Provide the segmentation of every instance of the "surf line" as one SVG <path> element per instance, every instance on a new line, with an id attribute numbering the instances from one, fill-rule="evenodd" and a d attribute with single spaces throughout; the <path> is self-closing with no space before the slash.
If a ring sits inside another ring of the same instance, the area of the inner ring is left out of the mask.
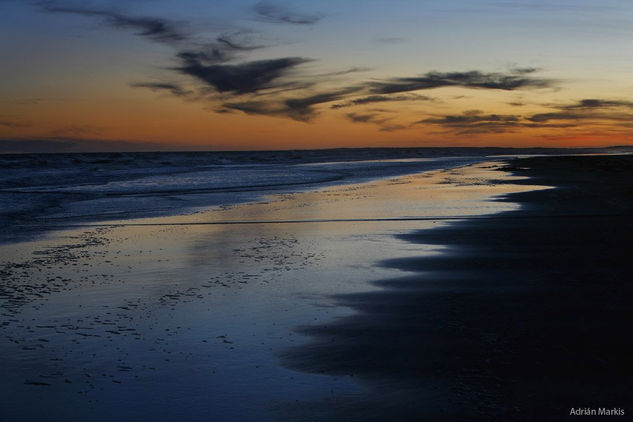
<path id="1" fill-rule="evenodd" d="M 551 215 L 519 215 L 513 216 L 485 215 L 439 216 L 403 217 L 372 218 L 316 219 L 288 220 L 230 220 L 210 221 L 188 222 L 114 222 L 110 223 L 106 222 L 96 223 L 60 223 L 59 221 L 51 222 L 57 227 L 129 227 L 156 226 L 185 226 L 208 225 L 243 225 L 266 224 L 293 224 L 326 223 L 369 222 L 396 222 L 419 221 L 439 221 L 462 220 L 502 220 L 525 219 L 557 219 L 580 218 L 628 218 L 633 217 L 633 214 L 555 214 Z M 20 227 L 40 227 L 43 225 L 25 224 Z"/>

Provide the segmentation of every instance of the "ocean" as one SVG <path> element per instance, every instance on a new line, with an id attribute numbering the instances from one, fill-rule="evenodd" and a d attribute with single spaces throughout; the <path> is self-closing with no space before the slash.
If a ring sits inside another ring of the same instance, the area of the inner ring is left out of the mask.
<path id="1" fill-rule="evenodd" d="M 50 230 L 80 223 L 186 214 L 218 206 L 249 202 L 267 194 L 305 191 L 330 185 L 356 183 L 430 170 L 468 165 L 483 160 L 491 153 L 502 154 L 503 150 L 457 149 L 358 149 L 252 152 L 177 152 L 36 154 L 0 155 L 0 223 L 4 228 L 0 237 L 1 244 L 27 239 Z"/>

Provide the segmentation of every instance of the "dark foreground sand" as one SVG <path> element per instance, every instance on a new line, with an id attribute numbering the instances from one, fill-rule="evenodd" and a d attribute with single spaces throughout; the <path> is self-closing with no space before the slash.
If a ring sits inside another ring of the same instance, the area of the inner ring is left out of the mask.
<path id="1" fill-rule="evenodd" d="M 314 341 L 283 356 L 288 366 L 305 371 L 332 374 L 350 374 L 370 387 L 369 394 L 302 406 L 297 412 L 313 420 L 559 420 L 569 418 L 571 408 L 616 408 L 624 412 L 623 421 L 633 415 L 633 310 L 633 156 L 580 156 L 576 157 L 543 157 L 508 160 L 507 171 L 530 177 L 525 183 L 556 186 L 555 189 L 509 194 L 504 200 L 522 203 L 522 209 L 503 213 L 491 218 L 464 220 L 438 229 L 422 231 L 405 236 L 412 243 L 448 245 L 448 254 L 391 260 L 383 265 L 412 272 L 406 277 L 376 282 L 385 289 L 369 293 L 340 296 L 340 303 L 359 312 L 330 325 L 305 328 Z"/>

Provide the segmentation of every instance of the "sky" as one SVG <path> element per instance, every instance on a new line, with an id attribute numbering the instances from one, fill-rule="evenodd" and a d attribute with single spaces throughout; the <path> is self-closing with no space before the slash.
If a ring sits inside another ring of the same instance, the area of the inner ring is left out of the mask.
<path id="1" fill-rule="evenodd" d="M 255 1 L 237 0 L 0 0 L 0 151 L 101 150 L 253 150 L 356 147 L 493 146 L 518 147 L 566 147 L 633 145 L 633 3 L 629 0 L 443 0 L 335 0 Z"/>

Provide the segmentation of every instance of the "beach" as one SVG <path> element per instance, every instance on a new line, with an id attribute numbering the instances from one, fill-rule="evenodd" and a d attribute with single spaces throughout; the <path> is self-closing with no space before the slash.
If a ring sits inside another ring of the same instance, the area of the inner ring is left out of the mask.
<path id="1" fill-rule="evenodd" d="M 574 416 L 572 408 L 615 409 L 622 417 L 633 403 L 630 372 L 633 342 L 629 333 L 631 322 L 630 241 L 633 230 L 632 208 L 633 162 L 630 156 L 572 156 L 568 157 L 543 157 L 509 160 L 504 171 L 529 177 L 523 181 L 554 188 L 510 194 L 502 199 L 520 204 L 521 208 L 480 219 L 470 219 L 400 237 L 415 244 L 442 245 L 446 248 L 441 255 L 385 260 L 382 265 L 414 273 L 410 276 L 376 281 L 381 291 L 339 297 L 340 303 L 358 311 L 330 326 L 314 326 L 305 330 L 316 340 L 287 357 L 294 366 L 324 373 L 353 373 L 366 379 L 371 391 L 364 400 L 349 400 L 332 413 L 332 405 L 320 406 L 321 418 L 332 420 L 559 420 Z"/>
<path id="2" fill-rule="evenodd" d="M 633 412 L 633 275 L 633 98 L 630 55 L 633 0 L 561 0 L 363 1 L 236 0 L 232 1 L 0 0 L 0 409 L 0 422 L 445 422 L 460 421 L 505 422 L 558 421 L 586 416 L 630 419 Z"/>
<path id="3" fill-rule="evenodd" d="M 631 403 L 631 380 L 626 375 L 632 349 L 628 328 L 630 323 L 629 242 L 631 235 L 631 158 L 627 156 L 578 156 L 463 160 L 447 169 L 443 162 L 420 170 L 408 161 L 388 164 L 413 166 L 410 172 L 389 169 L 382 177 L 371 176 L 364 169 L 343 183 L 336 175 L 352 171 L 350 163 L 332 164 L 314 169 L 302 161 L 301 189 L 271 190 L 262 198 L 249 191 L 235 204 L 219 198 L 218 205 L 191 213 L 164 212 L 137 218 L 57 220 L 58 228 L 0 245 L 2 324 L 0 331 L 3 406 L 0 415 L 5 420 L 218 420 L 229 421 L 306 420 L 453 420 L 561 420 L 572 407 L 607 406 L 625 408 Z M 109 201 L 107 197 L 91 196 L 92 206 Z M 166 202 L 179 200 L 172 191 Z"/>

